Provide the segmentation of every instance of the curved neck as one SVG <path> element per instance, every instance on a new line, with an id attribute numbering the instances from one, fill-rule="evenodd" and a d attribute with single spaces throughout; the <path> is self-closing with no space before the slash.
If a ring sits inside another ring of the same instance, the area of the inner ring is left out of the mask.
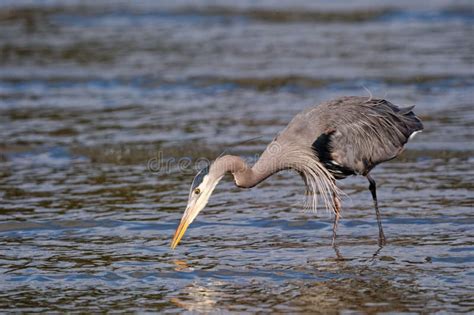
<path id="1" fill-rule="evenodd" d="M 211 167 L 215 172 L 221 176 L 228 172 L 233 174 L 235 183 L 238 187 L 247 188 L 253 187 L 280 170 L 273 165 L 267 165 L 263 166 L 259 159 L 252 168 L 247 164 L 244 159 L 238 156 L 226 155 L 214 161 Z"/>

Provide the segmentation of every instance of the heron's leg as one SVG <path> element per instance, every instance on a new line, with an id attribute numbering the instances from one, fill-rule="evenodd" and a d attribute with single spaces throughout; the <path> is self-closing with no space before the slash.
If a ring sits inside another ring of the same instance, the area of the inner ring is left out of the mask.
<path id="1" fill-rule="evenodd" d="M 381 246 L 385 245 L 386 242 L 382 226 L 381 219 L 380 211 L 379 211 L 377 198 L 376 193 L 376 183 L 374 179 L 369 175 L 366 176 L 369 182 L 369 189 L 371 192 L 374 203 L 377 221 L 379 229 L 379 245 Z"/>
<path id="2" fill-rule="evenodd" d="M 341 203 L 339 198 L 334 192 L 333 196 L 334 206 L 334 214 L 335 214 L 333 226 L 333 233 L 332 246 L 335 247 L 336 247 L 335 243 L 336 237 L 337 232 L 338 222 L 340 218 Z"/>

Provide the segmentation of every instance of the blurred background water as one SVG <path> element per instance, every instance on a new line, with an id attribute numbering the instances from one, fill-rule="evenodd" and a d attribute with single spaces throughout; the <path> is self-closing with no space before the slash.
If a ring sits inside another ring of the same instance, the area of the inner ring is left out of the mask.
<path id="1" fill-rule="evenodd" d="M 416 312 L 473 312 L 474 253 L 473 178 L 474 7 L 471 1 L 252 1 L 23 1 L 3 0 L 0 11 L 0 310 L 39 311 L 298 312 Z M 213 159 L 226 149 L 249 158 L 261 152 L 277 132 L 302 108 L 342 95 L 368 95 L 364 87 L 377 97 L 384 97 L 399 105 L 417 105 L 416 112 L 425 122 L 425 131 L 412 140 L 401 157 L 374 169 L 388 245 L 378 250 L 377 229 L 371 198 L 364 178 L 352 178 L 339 183 L 348 196 L 344 201 L 337 253 L 331 246 L 331 216 L 322 211 L 317 214 L 302 211 L 304 186 L 298 175 L 289 172 L 279 173 L 252 190 L 240 190 L 226 177 L 175 252 L 167 247 L 185 206 L 193 169 L 181 172 L 175 164 L 165 172 L 150 172 L 149 161 L 186 157 Z"/>

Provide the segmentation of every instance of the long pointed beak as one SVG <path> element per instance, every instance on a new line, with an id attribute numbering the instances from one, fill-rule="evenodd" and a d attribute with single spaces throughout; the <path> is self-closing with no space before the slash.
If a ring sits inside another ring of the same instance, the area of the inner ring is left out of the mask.
<path id="1" fill-rule="evenodd" d="M 184 215 L 179 225 L 175 232 L 172 242 L 170 246 L 174 250 L 179 243 L 184 234 L 191 222 L 191 220 L 189 220 L 189 216 Z"/>
<path id="2" fill-rule="evenodd" d="M 176 230 L 171 243 L 170 248 L 175 249 L 178 244 L 185 233 L 188 227 L 194 220 L 206 204 L 209 197 L 209 195 L 205 194 L 201 194 L 198 198 L 194 198 L 188 202 L 186 209 L 182 217 L 179 225 Z"/>

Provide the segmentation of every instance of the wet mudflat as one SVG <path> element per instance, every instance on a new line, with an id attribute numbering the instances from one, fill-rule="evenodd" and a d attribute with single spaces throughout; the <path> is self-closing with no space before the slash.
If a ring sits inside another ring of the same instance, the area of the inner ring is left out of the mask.
<path id="1" fill-rule="evenodd" d="M 473 6 L 469 1 L 380 4 L 363 1 L 338 3 L 264 1 L 260 4 L 225 2 L 122 3 L 112 2 L 41 2 L 34 6 L 8 0 L 0 6 L 0 311 L 88 311 L 303 312 L 473 312 L 474 254 L 474 168 L 473 127 L 474 123 Z M 213 159 L 226 150 L 252 159 L 297 112 L 312 104 L 343 95 L 366 95 L 364 88 L 401 106 L 414 104 L 427 129 L 412 140 L 401 158 L 379 166 L 372 173 L 378 184 L 378 193 L 388 245 L 380 249 L 377 245 L 377 224 L 365 178 L 351 178 L 339 183 L 348 196 L 344 198 L 338 252 L 331 247 L 332 216 L 321 210 L 316 214 L 303 211 L 304 186 L 298 174 L 284 171 L 251 190 L 236 189 L 229 176 L 218 186 L 208 206 L 191 226 L 177 250 L 169 250 L 170 239 L 185 207 L 196 161 L 201 157 Z M 194 163 L 184 169 L 176 162 L 184 156 Z"/>

